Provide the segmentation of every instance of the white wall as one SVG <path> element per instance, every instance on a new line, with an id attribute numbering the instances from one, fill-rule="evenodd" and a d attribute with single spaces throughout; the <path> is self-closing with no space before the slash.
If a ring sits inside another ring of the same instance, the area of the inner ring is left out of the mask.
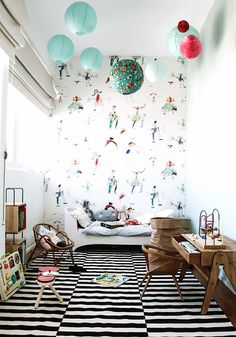
<path id="1" fill-rule="evenodd" d="M 34 243 L 34 239 L 33 235 L 32 226 L 38 223 L 43 222 L 44 210 L 44 177 L 42 173 L 37 173 L 32 171 L 26 170 L 7 169 L 6 174 L 6 186 L 11 188 L 15 187 L 19 187 L 24 189 L 24 201 L 27 205 L 26 211 L 27 227 L 23 234 L 26 238 L 26 244 L 28 248 Z M 16 202 L 21 202 L 21 194 L 18 190 L 16 193 Z M 9 192 L 9 202 L 12 195 L 11 190 Z M 12 234 L 8 234 L 8 238 L 10 238 Z"/>
<path id="2" fill-rule="evenodd" d="M 4 51 L 0 47 L 0 57 L 1 61 L 0 66 L 0 192 L 4 191 L 4 169 L 5 167 L 4 152 L 6 149 L 6 114 L 7 98 L 6 100 L 7 94 L 7 87 L 5 84 L 8 79 L 8 58 Z M 4 241 L 5 236 L 4 213 L 4 198 L 3 193 L 0 193 L 0 257 L 5 251 L 5 239 Z"/>
<path id="3" fill-rule="evenodd" d="M 160 83 L 151 84 L 145 76 L 143 85 L 137 92 L 131 95 L 122 95 L 112 88 L 111 81 L 107 81 L 116 59 L 105 57 L 102 67 L 88 79 L 80 65 L 77 56 L 67 65 L 68 75 L 64 69 L 60 77 L 58 70 L 55 79 L 55 84 L 61 95 L 61 99 L 58 103 L 58 113 L 53 116 L 54 130 L 50 135 L 55 144 L 51 157 L 51 166 L 46 175 L 47 185 L 45 197 L 47 207 L 46 212 L 46 218 L 48 222 L 63 221 L 64 207 L 73 207 L 87 199 L 94 211 L 101 209 L 109 202 L 113 202 L 114 206 L 119 208 L 123 206 L 132 207 L 140 214 L 155 214 L 164 209 L 173 208 L 176 216 L 183 216 L 185 204 L 185 142 L 186 138 L 185 121 L 186 116 L 185 105 L 186 96 L 185 79 L 185 64 L 174 58 L 161 58 L 166 68 L 166 75 Z M 149 62 L 153 61 L 153 57 L 139 57 L 138 61 L 144 70 Z M 56 196 L 59 192 L 59 184 L 64 194 L 59 203 L 56 203 Z M 114 110 L 118 116 L 118 125 L 113 119 Z M 117 180 L 117 188 L 111 187 L 110 182 Z M 111 136 L 117 144 L 111 143 L 105 144 Z M 158 131 L 152 135 L 155 125 Z M 131 58 L 131 56 L 120 57 L 120 59 Z M 73 101 L 77 95 L 78 102 Z"/>
<path id="4" fill-rule="evenodd" d="M 187 74 L 187 113 L 188 117 L 187 130 L 187 144 L 188 148 L 187 165 L 186 212 L 186 216 L 190 217 L 195 227 L 198 227 L 198 219 L 200 211 L 204 208 L 209 214 L 215 208 L 219 209 L 223 225 L 224 234 L 236 240 L 235 212 L 236 190 L 236 178 L 234 173 L 235 157 L 235 144 L 236 112 L 234 104 L 235 95 L 236 61 L 236 0 L 216 0 L 214 5 L 201 31 L 201 39 L 203 43 L 203 51 L 200 58 L 188 61 Z"/>

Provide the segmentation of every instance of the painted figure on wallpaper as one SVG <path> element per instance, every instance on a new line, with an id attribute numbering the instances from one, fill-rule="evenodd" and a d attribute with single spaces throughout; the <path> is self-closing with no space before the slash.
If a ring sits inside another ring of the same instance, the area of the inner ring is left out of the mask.
<path id="1" fill-rule="evenodd" d="M 155 184 L 152 189 L 152 193 L 150 194 L 151 198 L 151 207 L 154 208 L 155 206 L 156 200 L 158 205 L 158 206 L 162 206 L 162 205 L 159 198 L 159 190 L 158 192 L 157 188 Z"/>
<path id="2" fill-rule="evenodd" d="M 179 147 L 179 151 L 184 152 L 185 150 L 184 146 L 185 142 L 185 141 L 182 136 L 179 136 L 176 140 L 177 143 Z"/>
<path id="3" fill-rule="evenodd" d="M 80 169 L 80 165 L 79 161 L 78 161 L 75 159 L 74 159 L 70 167 L 67 171 L 68 175 L 68 176 L 66 177 L 71 178 L 71 176 L 80 176 L 78 175 L 82 174 L 82 170 Z"/>
<path id="4" fill-rule="evenodd" d="M 143 190 L 145 179 L 143 178 L 140 183 L 139 193 L 142 193 L 143 191 Z"/>
<path id="5" fill-rule="evenodd" d="M 154 93 L 150 93 L 150 97 L 152 98 L 152 103 L 156 103 L 157 101 L 157 97 L 158 97 L 156 92 L 152 92 Z"/>
<path id="6" fill-rule="evenodd" d="M 86 87 L 92 86 L 91 81 L 91 80 L 93 77 L 97 77 L 97 75 L 93 74 L 92 74 L 88 72 L 80 73 L 82 72 L 77 72 L 77 76 L 80 77 L 84 78 L 86 85 Z"/>
<path id="7" fill-rule="evenodd" d="M 130 117 L 130 118 L 132 122 L 132 128 L 134 128 L 136 124 L 136 123 L 140 121 L 141 123 L 141 127 L 143 127 L 143 123 L 145 114 L 141 114 L 140 111 L 141 110 L 145 108 L 146 104 L 142 105 L 144 106 L 140 106 L 132 107 L 135 109 L 135 113 L 133 113 Z"/>
<path id="8" fill-rule="evenodd" d="M 182 201 L 174 201 L 176 202 L 171 201 L 170 204 L 173 208 L 173 205 L 176 209 L 178 213 L 179 218 L 180 217 L 184 217 L 184 210 L 185 206 Z"/>
<path id="9" fill-rule="evenodd" d="M 136 187 L 141 185 L 141 184 L 143 181 L 138 177 L 140 173 L 141 174 L 145 172 L 145 169 L 141 170 L 143 171 L 132 171 L 135 175 L 134 179 L 133 179 L 129 181 L 128 182 L 131 187 L 131 193 L 133 194 Z M 141 190 L 142 192 L 142 189 Z"/>
<path id="10" fill-rule="evenodd" d="M 152 138 L 152 142 L 155 143 L 156 139 L 156 135 L 158 132 L 159 136 L 159 140 L 163 140 L 163 139 L 160 134 L 160 129 L 158 125 L 157 127 L 157 121 L 154 121 L 153 126 L 151 129 L 152 133 L 151 132 Z"/>
<path id="11" fill-rule="evenodd" d="M 132 56 L 132 59 L 137 62 L 141 65 L 145 64 L 144 63 L 144 57 L 142 56 Z"/>
<path id="12" fill-rule="evenodd" d="M 109 115 L 109 128 L 112 128 L 114 125 L 115 129 L 116 129 L 118 125 L 119 121 L 119 119 L 118 115 L 116 111 L 117 106 L 115 105 L 113 105 L 112 108 L 112 110 Z"/>
<path id="13" fill-rule="evenodd" d="M 179 57 L 177 58 L 177 62 L 178 62 L 182 65 L 180 66 L 184 66 L 186 63 L 186 62 L 185 58 L 181 57 Z"/>
<path id="14" fill-rule="evenodd" d="M 101 154 L 93 153 L 92 159 L 94 162 L 94 168 L 97 169 L 100 165 Z"/>
<path id="15" fill-rule="evenodd" d="M 68 107 L 69 112 L 70 114 L 74 112 L 79 112 L 80 109 L 83 109 L 83 106 L 81 102 L 80 103 L 81 99 L 79 96 L 74 96 L 72 100 L 72 102 Z"/>
<path id="16" fill-rule="evenodd" d="M 67 64 L 63 63 L 58 66 L 59 72 L 59 78 L 62 79 L 63 79 L 63 74 L 65 71 L 66 77 L 70 77 L 69 72 L 68 74 L 68 69 Z"/>
<path id="17" fill-rule="evenodd" d="M 67 97 L 69 97 L 69 91 L 68 87 L 61 85 L 56 85 L 56 89 L 58 93 L 57 96 L 58 101 L 60 104 L 63 103 L 63 99 Z"/>
<path id="18" fill-rule="evenodd" d="M 185 184 L 181 184 L 180 186 L 177 186 L 177 188 L 180 192 L 181 194 L 185 194 Z"/>
<path id="19" fill-rule="evenodd" d="M 59 124 L 57 128 L 57 135 L 58 143 L 60 143 L 61 139 L 61 135 L 63 128 L 63 120 L 61 120 L 60 119 Z"/>
<path id="20" fill-rule="evenodd" d="M 62 197 L 63 203 L 63 204 L 67 204 L 67 202 L 65 200 L 64 192 L 61 187 L 61 183 L 60 185 L 59 183 L 57 191 L 55 192 L 56 198 L 56 206 L 59 207 L 60 205 L 60 201 Z"/>
<path id="21" fill-rule="evenodd" d="M 166 168 L 161 172 L 163 179 L 166 179 L 166 177 L 170 177 L 174 178 L 174 176 L 177 176 L 177 171 L 172 167 L 175 166 L 175 162 L 174 164 L 173 162 L 169 160 L 166 164 Z"/>
<path id="22" fill-rule="evenodd" d="M 132 149 L 135 145 L 136 144 L 132 141 L 131 140 L 128 144 L 128 149 L 126 150 L 126 154 L 130 154 L 130 153 Z"/>
<path id="23" fill-rule="evenodd" d="M 151 161 L 151 166 L 154 167 L 155 167 L 155 162 L 156 164 L 157 157 L 153 156 L 152 155 L 149 159 L 150 163 Z"/>
<path id="24" fill-rule="evenodd" d="M 110 138 L 106 141 L 105 146 L 110 145 L 108 144 L 115 145 L 115 147 L 118 147 L 117 143 L 114 139 L 113 137 L 108 137 Z"/>
<path id="25" fill-rule="evenodd" d="M 123 200 L 125 196 L 126 195 L 122 192 L 123 193 L 120 193 L 119 197 L 119 201 Z"/>
<path id="26" fill-rule="evenodd" d="M 90 181 L 85 181 L 87 182 L 83 185 L 82 186 L 87 193 L 90 193 L 91 191 L 92 183 L 88 182 Z"/>
<path id="27" fill-rule="evenodd" d="M 49 186 L 50 177 L 49 177 L 45 175 L 44 176 L 44 182 L 45 192 L 48 192 L 48 184 Z"/>
<path id="28" fill-rule="evenodd" d="M 182 128 L 180 129 L 185 129 L 186 127 L 186 120 L 184 119 L 182 119 L 177 122 L 177 124 Z"/>
<path id="29" fill-rule="evenodd" d="M 117 62 L 119 61 L 119 56 L 111 56 L 109 57 L 110 61 L 110 66 L 112 66 Z"/>
<path id="30" fill-rule="evenodd" d="M 179 83 L 181 89 L 182 88 L 186 88 L 185 82 L 185 78 L 183 74 L 184 73 L 179 73 L 176 77 Z"/>
<path id="31" fill-rule="evenodd" d="M 114 175 L 108 178 L 108 191 L 109 195 L 113 190 L 114 194 L 115 194 L 117 190 L 117 180 L 115 176 Z"/>
<path id="32" fill-rule="evenodd" d="M 171 112 L 174 114 L 177 110 L 177 106 L 174 104 L 172 103 L 176 100 L 174 98 L 169 96 L 168 98 L 167 96 L 166 103 L 162 107 L 161 109 L 164 115 L 166 115 L 166 113 Z"/>
<path id="33" fill-rule="evenodd" d="M 94 89 L 94 91 L 92 95 L 93 98 L 91 99 L 95 99 L 95 109 L 98 105 L 99 106 L 103 105 L 103 103 L 101 95 L 102 91 L 97 90 L 99 89 Z M 89 100 L 92 98 L 87 99 Z"/>

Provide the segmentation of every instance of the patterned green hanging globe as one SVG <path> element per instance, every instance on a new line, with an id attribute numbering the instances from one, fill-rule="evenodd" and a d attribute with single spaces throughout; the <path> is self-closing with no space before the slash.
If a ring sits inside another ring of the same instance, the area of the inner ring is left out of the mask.
<path id="1" fill-rule="evenodd" d="M 123 59 L 123 60 L 116 62 L 111 71 L 111 74 L 110 78 L 112 87 L 117 90 L 120 94 L 125 95 L 133 94 L 134 93 L 140 89 L 143 83 L 144 79 L 144 75 L 143 70 L 139 63 L 131 59 Z"/>

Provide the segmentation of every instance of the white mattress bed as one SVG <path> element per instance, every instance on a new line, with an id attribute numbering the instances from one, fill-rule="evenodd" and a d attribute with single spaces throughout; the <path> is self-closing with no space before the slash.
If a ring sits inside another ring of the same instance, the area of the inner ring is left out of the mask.
<path id="1" fill-rule="evenodd" d="M 65 222 L 64 229 L 67 234 L 75 243 L 74 249 L 82 246 L 99 244 L 100 245 L 140 245 L 145 244 L 150 242 L 151 230 L 151 225 L 132 225 L 121 227 L 111 229 L 109 228 L 102 227 L 100 221 L 95 221 L 91 224 L 85 228 L 79 228 L 76 218 L 66 208 L 65 213 Z"/>

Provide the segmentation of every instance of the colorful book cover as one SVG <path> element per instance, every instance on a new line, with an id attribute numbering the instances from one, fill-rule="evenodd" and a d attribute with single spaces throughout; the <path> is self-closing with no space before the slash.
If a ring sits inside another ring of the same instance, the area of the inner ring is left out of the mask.
<path id="1" fill-rule="evenodd" d="M 129 280 L 129 277 L 124 275 L 112 273 L 104 273 L 96 277 L 91 281 L 105 286 L 118 287 Z"/>

